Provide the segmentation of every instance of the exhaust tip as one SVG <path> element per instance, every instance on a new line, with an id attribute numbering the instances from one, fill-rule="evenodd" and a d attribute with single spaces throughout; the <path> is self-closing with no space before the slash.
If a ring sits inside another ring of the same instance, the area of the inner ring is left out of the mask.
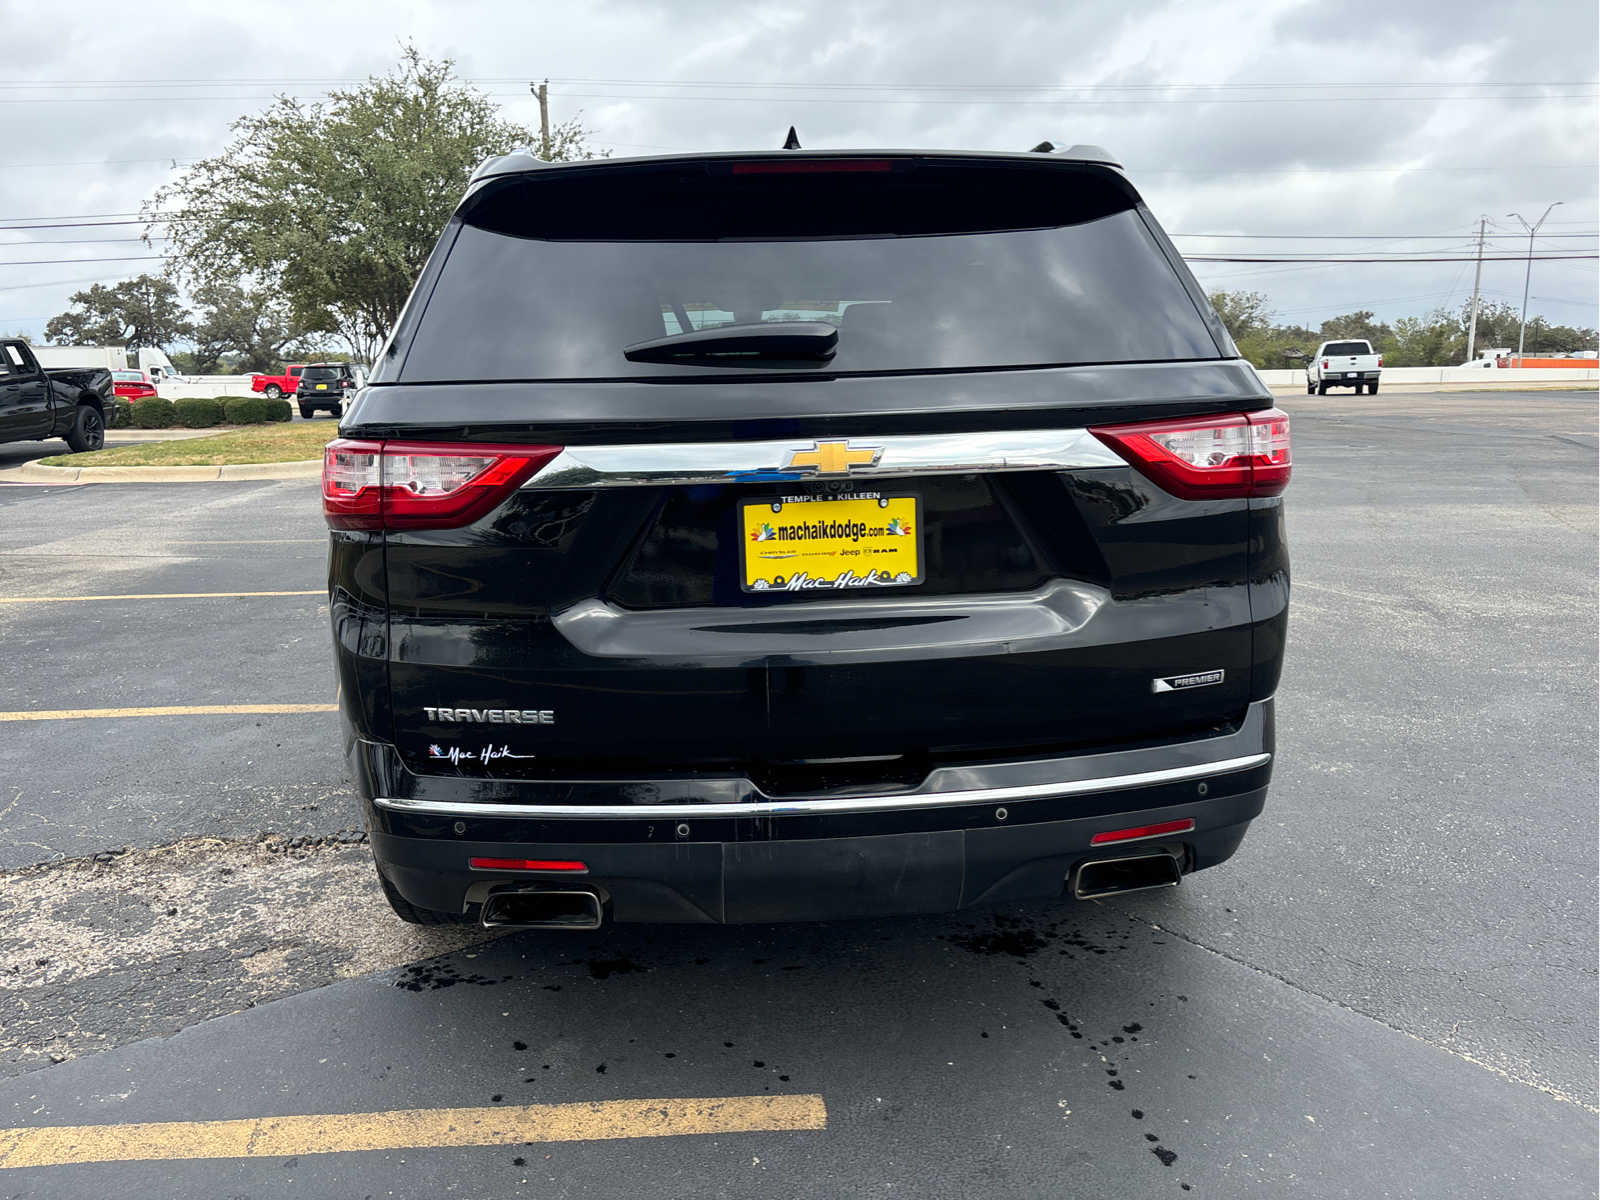
<path id="1" fill-rule="evenodd" d="M 500 928 L 504 927 L 591 930 L 600 928 L 603 922 L 603 911 L 599 894 L 585 890 L 505 889 L 491 893 L 483 902 L 480 919 L 481 925 L 486 928 Z"/>
<path id="2" fill-rule="evenodd" d="M 1087 861 L 1078 866 L 1072 877 L 1071 892 L 1076 899 L 1091 899 L 1111 895 L 1175 886 L 1181 882 L 1182 871 L 1178 855 L 1169 852 L 1155 854 Z"/>

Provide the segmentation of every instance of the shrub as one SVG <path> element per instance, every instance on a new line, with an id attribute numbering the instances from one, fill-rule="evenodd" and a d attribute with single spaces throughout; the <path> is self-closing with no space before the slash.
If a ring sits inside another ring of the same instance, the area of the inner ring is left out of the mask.
<path id="1" fill-rule="evenodd" d="M 114 399 L 115 417 L 115 425 L 120 428 L 129 428 L 134 426 L 134 413 L 132 401 L 120 397 Z"/>
<path id="2" fill-rule="evenodd" d="M 174 402 L 158 396 L 137 398 L 132 404 L 135 427 L 146 429 L 158 429 L 171 427 L 175 422 Z"/>
<path id="3" fill-rule="evenodd" d="M 177 400 L 174 404 L 175 424 L 188 428 L 206 428 L 219 424 L 223 416 L 223 405 L 215 400 L 203 398 L 187 398 Z"/>
<path id="4" fill-rule="evenodd" d="M 263 402 L 267 406 L 269 422 L 286 422 L 291 420 L 293 412 L 293 407 L 287 399 L 279 399 L 263 398 Z"/>
<path id="5" fill-rule="evenodd" d="M 273 402 L 266 397 L 252 396 L 230 397 L 225 400 L 223 406 L 224 420 L 230 424 L 250 425 L 267 423 L 271 418 Z"/>

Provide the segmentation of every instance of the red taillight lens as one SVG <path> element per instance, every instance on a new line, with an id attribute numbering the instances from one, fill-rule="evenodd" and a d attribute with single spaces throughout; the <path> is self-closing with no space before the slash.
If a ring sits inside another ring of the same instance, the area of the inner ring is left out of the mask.
<path id="1" fill-rule="evenodd" d="M 560 447 L 376 442 L 337 438 L 324 449 L 323 510 L 330 528 L 374 530 L 381 529 L 455 528 L 472 523 L 503 501 L 509 493 L 560 453 Z"/>
<path id="2" fill-rule="evenodd" d="M 1321 366 L 1324 371 L 1329 369 L 1329 360 L 1323 360 Z"/>
<path id="3" fill-rule="evenodd" d="M 1186 499 L 1268 496 L 1281 493 L 1289 481 L 1292 462 L 1288 415 L 1275 409 L 1260 412 L 1101 427 L 1090 431 L 1164 489 Z"/>
<path id="4" fill-rule="evenodd" d="M 1099 833 L 1091 836 L 1091 845 L 1102 845 L 1192 831 L 1195 827 L 1195 820 L 1186 818 L 1149 825 Z"/>
<path id="5" fill-rule="evenodd" d="M 1379 355 L 1377 364 L 1380 369 L 1383 365 L 1383 356 Z"/>
<path id="6" fill-rule="evenodd" d="M 556 871 L 579 873 L 587 871 L 586 863 L 576 860 L 545 860 L 481 857 L 470 857 L 469 868 L 476 870 Z"/>

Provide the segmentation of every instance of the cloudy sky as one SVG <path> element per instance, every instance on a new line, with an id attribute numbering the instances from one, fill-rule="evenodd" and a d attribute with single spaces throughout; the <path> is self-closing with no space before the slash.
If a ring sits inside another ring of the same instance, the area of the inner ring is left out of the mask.
<path id="1" fill-rule="evenodd" d="M 7 125 L 0 180 L 0 330 L 37 333 L 77 288 L 157 268 L 133 224 L 21 229 L 129 217 L 179 163 L 216 153 L 232 120 L 284 92 L 310 97 L 388 69 L 408 38 L 432 56 L 445 56 L 519 121 L 538 123 L 527 80 L 550 77 L 554 119 L 581 113 L 597 145 L 618 155 L 777 146 L 791 122 L 807 147 L 1027 148 L 1041 140 L 1097 143 L 1116 151 L 1162 222 L 1190 257 L 1457 257 L 1471 253 L 1479 216 L 1491 218 L 1490 255 L 1526 253 L 1513 211 L 1533 220 L 1560 199 L 1539 237 L 1538 254 L 1595 254 L 1598 200 L 1595 1 L 1386 0 L 1129 3 L 1125 0 L 849 3 L 677 0 L 673 3 L 398 2 L 125 4 L 86 0 L 50 5 L 3 0 L 0 10 L 14 55 L 0 90 Z M 1281 319 L 1307 323 L 1363 307 L 1386 319 L 1464 302 L 1472 287 L 1472 263 L 1194 262 L 1206 286 L 1265 291 Z M 1562 324 L 1596 325 L 1596 261 L 1535 261 L 1530 308 Z M 1524 263 L 1491 261 L 1482 272 L 1486 297 L 1520 304 Z"/>

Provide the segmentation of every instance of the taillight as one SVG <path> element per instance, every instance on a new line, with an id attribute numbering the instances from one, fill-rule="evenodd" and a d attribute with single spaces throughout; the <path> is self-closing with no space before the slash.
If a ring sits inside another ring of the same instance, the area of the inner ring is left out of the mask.
<path id="1" fill-rule="evenodd" d="M 1288 415 L 1278 409 L 1259 412 L 1098 427 L 1090 431 L 1165 490 L 1187 499 L 1269 496 L 1281 493 L 1289 481 L 1292 461 Z"/>
<path id="2" fill-rule="evenodd" d="M 322 490 L 324 516 L 330 528 L 367 530 L 453 528 L 470 524 L 497 506 L 517 487 L 560 453 L 561 447 L 407 443 L 336 439 L 325 447 Z"/>
<path id="3" fill-rule="evenodd" d="M 1377 364 L 1380 369 L 1383 365 L 1383 357 L 1381 354 L 1378 356 L 1378 360 Z"/>
<path id="4" fill-rule="evenodd" d="M 1323 360 L 1321 366 L 1324 371 L 1329 369 L 1329 360 Z"/>

